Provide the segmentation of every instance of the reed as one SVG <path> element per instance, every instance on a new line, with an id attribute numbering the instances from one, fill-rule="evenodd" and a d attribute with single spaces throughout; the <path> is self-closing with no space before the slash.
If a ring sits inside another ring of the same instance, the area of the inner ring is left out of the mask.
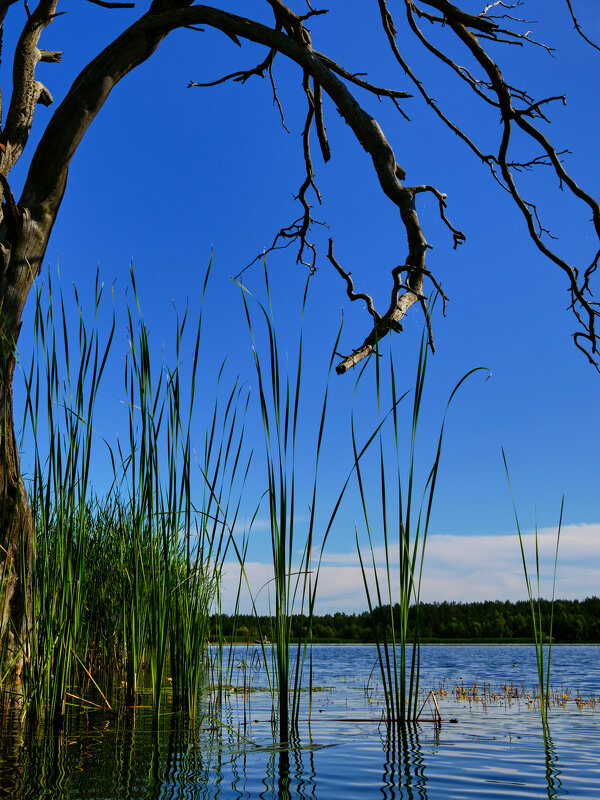
<path id="1" fill-rule="evenodd" d="M 244 289 L 242 296 L 253 348 L 262 426 L 264 434 L 268 513 L 273 569 L 272 591 L 274 602 L 272 613 L 272 628 L 268 633 L 273 646 L 273 670 L 277 700 L 279 741 L 285 744 L 294 731 L 292 703 L 292 721 L 290 717 L 289 691 L 291 679 L 297 688 L 300 680 L 300 661 L 296 659 L 296 674 L 292 678 L 290 621 L 294 610 L 299 585 L 305 589 L 308 582 L 313 533 L 313 512 L 305 537 L 303 554 L 298 565 L 295 552 L 298 546 L 296 532 L 296 484 L 295 461 L 302 382 L 302 332 L 299 341 L 295 374 L 282 373 L 278 343 L 273 322 L 271 300 L 268 278 L 265 267 L 265 281 L 269 308 L 258 304 L 266 329 L 269 356 L 266 367 L 258 354 L 254 325 Z M 317 471 L 320 440 L 316 452 L 315 475 Z M 304 608 L 305 594 L 302 590 L 300 608 Z M 308 289 L 307 281 L 302 306 L 303 311 Z M 263 654 L 267 663 L 264 645 Z"/>
<path id="2" fill-rule="evenodd" d="M 21 444 L 32 463 L 30 499 L 36 534 L 31 612 L 24 649 L 23 692 L 24 710 L 33 721 L 47 716 L 60 725 L 69 702 L 112 708 L 115 672 L 125 674 L 123 702 L 133 706 L 137 702 L 138 682 L 148 668 L 154 712 L 158 716 L 166 691 L 193 716 L 204 681 L 209 617 L 218 590 L 220 569 L 240 504 L 241 492 L 250 461 L 243 446 L 247 392 L 236 383 L 225 393 L 223 366 L 217 381 L 213 411 L 205 425 L 204 445 L 195 456 L 192 441 L 201 337 L 201 314 L 193 326 L 186 313 L 176 320 L 172 365 L 153 359 L 149 334 L 141 319 L 133 272 L 131 278 L 136 309 L 127 308 L 129 347 L 124 369 L 124 406 L 127 410 L 128 440 L 112 449 L 94 432 L 94 413 L 101 397 L 101 380 L 114 343 L 115 313 L 107 324 L 100 324 L 102 288 L 97 277 L 92 312 L 86 317 L 75 289 L 76 337 L 69 316 L 68 304 L 49 276 L 45 289 L 38 289 L 35 316 L 35 352 L 25 375 L 25 406 Z M 112 482 L 103 496 L 92 489 L 92 464 L 105 457 L 112 468 Z M 190 350 L 193 355 L 185 367 L 182 353 Z"/>
<path id="3" fill-rule="evenodd" d="M 41 716 L 45 706 L 49 706 L 52 718 L 59 723 L 64 716 L 68 690 L 76 676 L 75 652 L 86 654 L 88 644 L 87 628 L 84 624 L 85 600 L 89 577 L 86 567 L 86 543 L 90 521 L 88 498 L 92 452 L 94 447 L 93 420 L 95 401 L 114 335 L 114 316 L 103 341 L 97 327 L 87 330 L 77 292 L 74 297 L 78 316 L 77 338 L 71 336 L 62 292 L 55 293 L 49 275 L 47 308 L 43 310 L 41 290 L 37 292 L 34 326 L 36 351 L 25 379 L 26 393 L 24 431 L 28 422 L 32 433 L 34 463 L 30 499 L 35 526 L 37 551 L 34 555 L 31 612 L 26 628 L 31 632 L 25 643 L 23 679 L 26 706 L 34 718 Z M 50 446 L 45 454 L 40 451 L 41 427 L 48 431 Z M 103 289 L 96 280 L 94 303 L 94 318 L 100 304 Z M 71 354 L 76 348 L 77 356 L 72 360 Z M 58 356 L 62 348 L 64 360 Z M 46 413 L 42 422 L 42 406 Z"/>
<path id="4" fill-rule="evenodd" d="M 308 718 L 310 722 L 312 679 L 312 622 L 324 549 L 354 469 L 352 465 L 319 529 L 317 521 L 319 474 L 328 410 L 328 386 L 341 329 L 332 348 L 323 389 L 319 391 L 311 384 L 309 396 L 304 385 L 303 368 L 303 332 L 302 323 L 311 279 L 306 282 L 301 304 L 301 325 L 296 355 L 291 359 L 281 356 L 273 315 L 268 277 L 265 266 L 266 305 L 256 301 L 259 318 L 265 327 L 267 356 L 263 355 L 258 343 L 257 323 L 249 303 L 249 293 L 242 287 L 242 297 L 252 342 L 265 450 L 266 484 L 265 499 L 268 511 L 273 578 L 264 588 L 269 589 L 271 630 L 261 631 L 256 608 L 257 593 L 248 585 L 261 639 L 266 635 L 272 643 L 272 666 L 267 678 L 272 686 L 279 741 L 285 745 L 297 735 L 303 684 L 308 681 Z M 297 470 L 297 448 L 300 430 L 303 442 L 307 441 L 306 431 L 313 423 L 316 431 L 308 468 L 303 465 L 303 474 L 309 474 L 309 516 L 298 533 L 297 509 L 299 488 Z M 293 614 L 305 614 L 307 622 L 292 646 L 292 618 Z M 246 548 L 235 544 L 243 576 Z M 263 658 L 268 665 L 267 653 L 263 643 Z"/>
<path id="5" fill-rule="evenodd" d="M 446 414 L 459 388 L 478 368 L 468 371 L 455 386 L 449 397 L 438 434 L 433 460 L 423 487 L 419 493 L 416 473 L 417 443 L 427 365 L 427 341 L 424 333 L 421 340 L 414 384 L 407 456 L 402 443 L 402 419 L 400 404 L 410 393 L 399 394 L 393 358 L 390 352 L 385 376 L 378 357 L 375 367 L 375 390 L 379 425 L 377 431 L 378 455 L 378 500 L 371 500 L 359 455 L 354 414 L 351 425 L 357 481 L 368 545 L 367 554 L 363 554 L 357 528 L 356 542 L 369 611 L 378 621 L 375 627 L 375 636 L 386 711 L 386 721 L 390 737 L 404 736 L 406 723 L 418 719 L 420 653 L 419 607 L 425 552 L 441 456 Z M 377 561 L 374 530 L 380 530 L 383 536 L 383 565 Z M 383 413 L 384 377 L 389 388 L 388 410 Z M 409 631 L 409 608 L 414 605 L 414 629 Z M 379 521 L 371 512 L 373 503 L 379 511 Z M 406 478 L 403 474 L 402 463 L 407 460 Z M 387 420 L 391 417 L 392 431 L 388 432 Z M 359 376 L 357 383 L 363 378 L 364 370 Z"/>
<path id="6" fill-rule="evenodd" d="M 266 584 L 274 597 L 270 612 L 271 630 L 261 631 L 256 608 L 256 595 L 248 584 L 261 639 L 266 632 L 273 643 L 273 666 L 267 678 L 272 685 L 279 741 L 285 745 L 298 735 L 298 723 L 303 681 L 308 681 L 308 719 L 310 724 L 312 681 L 312 623 L 323 558 L 328 539 L 352 477 L 356 473 L 372 554 L 374 553 L 361 461 L 378 439 L 380 450 L 381 505 L 386 557 L 386 584 L 392 609 L 391 548 L 387 501 L 388 481 L 383 442 L 383 427 L 392 416 L 396 458 L 396 487 L 400 510 L 399 535 L 401 610 L 400 628 L 391 618 L 391 640 L 384 628 L 378 651 L 390 723 L 405 721 L 411 713 L 415 715 L 418 696 L 418 639 L 409 670 L 407 660 L 408 609 L 411 597 L 419 597 L 423 554 L 431 512 L 443 435 L 443 424 L 440 432 L 437 451 L 418 514 L 414 512 L 413 490 L 416 435 L 425 374 L 427 355 L 424 337 L 421 345 L 413 411 L 408 498 L 403 514 L 403 495 L 399 471 L 400 455 L 400 426 L 398 406 L 404 396 L 398 397 L 393 363 L 390 358 L 391 403 L 389 411 L 383 415 L 380 402 L 382 375 L 376 358 L 375 384 L 379 415 L 360 445 L 353 418 L 351 422 L 353 454 L 346 476 L 342 473 L 339 489 L 317 535 L 317 515 L 320 459 L 325 440 L 328 411 L 328 385 L 341 332 L 340 328 L 333 346 L 324 387 L 319 394 L 313 382 L 308 398 L 303 385 L 303 337 L 301 324 L 297 353 L 293 358 L 282 359 L 274 320 L 267 273 L 265 268 L 266 304 L 256 302 L 256 307 L 265 332 L 267 357 L 258 345 L 257 325 L 247 291 L 241 287 L 247 321 L 252 340 L 264 439 L 269 527 L 274 578 Z M 297 445 L 300 429 L 303 442 L 313 414 L 316 419 L 313 455 L 308 467 L 312 488 L 309 503 L 309 518 L 300 536 L 296 519 L 298 488 L 296 467 Z M 366 577 L 366 570 L 359 550 L 370 610 L 384 605 L 382 584 L 375 568 L 377 600 L 374 604 Z M 293 614 L 306 614 L 306 626 L 298 632 L 296 644 L 291 646 Z M 243 576 L 246 548 L 235 544 Z M 300 308 L 302 320 L 310 283 L 308 279 Z M 448 402 L 448 406 L 462 382 L 475 370 L 471 370 L 456 386 Z M 410 679 L 408 697 L 404 689 L 407 675 Z M 356 384 L 366 372 L 363 367 Z M 263 655 L 267 664 L 267 654 L 263 645 Z"/>
<path id="7" fill-rule="evenodd" d="M 540 556 L 537 523 L 535 527 L 535 593 L 533 589 L 524 546 L 524 540 L 512 488 L 506 455 L 502 449 L 503 460 L 512 501 L 520 549 L 523 571 L 525 579 L 530 609 L 537 668 L 541 718 L 545 742 L 549 736 L 548 721 L 548 714 L 551 704 L 550 679 L 555 591 L 559 548 L 564 507 L 564 495 L 561 501 L 554 559 L 552 590 L 552 596 L 550 604 L 550 616 L 546 634 L 542 609 Z M 547 646 L 546 651 L 544 644 L 547 640 Z"/>
<path id="8" fill-rule="evenodd" d="M 219 371 L 212 414 L 208 418 L 202 449 L 193 464 L 192 422 L 197 390 L 196 382 L 201 340 L 201 318 L 192 330 L 193 356 L 186 387 L 182 383 L 181 355 L 187 320 L 187 312 L 175 327 L 174 367 L 163 365 L 157 378 L 153 377 L 147 328 L 129 312 L 130 357 L 124 377 L 129 390 L 129 451 L 126 459 L 120 454 L 120 492 L 127 491 L 126 515 L 133 533 L 132 545 L 134 589 L 128 613 L 127 700 L 133 701 L 140 669 L 145 661 L 149 661 L 155 714 L 159 712 L 167 664 L 171 667 L 167 686 L 177 704 L 185 704 L 190 716 L 194 716 L 205 673 L 210 611 L 218 592 L 220 571 L 231 530 L 239 512 L 241 494 L 250 461 L 243 453 L 244 421 L 248 394 L 235 383 L 224 397 L 221 388 L 224 366 Z M 207 272 L 202 298 L 207 287 Z"/>

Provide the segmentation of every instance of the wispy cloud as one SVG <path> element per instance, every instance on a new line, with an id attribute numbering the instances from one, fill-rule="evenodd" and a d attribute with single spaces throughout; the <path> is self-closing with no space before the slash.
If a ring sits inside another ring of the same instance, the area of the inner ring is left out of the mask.
<path id="1" fill-rule="evenodd" d="M 430 535 L 427 544 L 421 596 L 423 601 L 476 601 L 500 599 L 518 600 L 527 596 L 517 535 L 480 536 Z M 600 524 L 563 525 L 558 561 L 556 596 L 563 598 L 582 598 L 600 593 Z M 357 551 L 325 553 L 320 571 L 316 609 L 317 613 L 363 611 L 367 606 Z M 551 596 L 557 529 L 540 529 L 538 533 L 542 596 Z M 257 604 L 261 614 L 268 607 L 269 585 L 264 586 L 272 577 L 272 566 L 259 562 L 246 564 L 246 571 L 253 593 L 258 593 Z M 225 568 L 223 587 L 223 611 L 231 611 L 236 598 L 239 565 L 230 562 Z M 531 580 L 535 582 L 535 533 L 527 532 L 523 538 Z M 385 553 L 382 546 L 376 546 L 374 551 L 376 563 L 381 566 L 385 563 Z M 392 574 L 398 563 L 398 549 L 390 551 Z M 243 590 L 241 604 L 242 609 L 250 609 L 249 595 Z"/>

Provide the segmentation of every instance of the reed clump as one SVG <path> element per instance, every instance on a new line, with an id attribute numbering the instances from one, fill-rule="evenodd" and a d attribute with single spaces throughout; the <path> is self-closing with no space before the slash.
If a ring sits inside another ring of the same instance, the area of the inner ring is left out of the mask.
<path id="1" fill-rule="evenodd" d="M 25 641 L 21 642 L 24 663 L 20 685 L 10 683 L 10 664 L 1 665 L 0 680 L 6 697 L 18 695 L 24 715 L 33 720 L 50 719 L 60 725 L 70 703 L 112 711 L 115 704 L 134 706 L 140 702 L 141 683 L 148 686 L 155 715 L 159 713 L 167 689 L 173 701 L 194 714 L 206 672 L 208 622 L 219 589 L 219 573 L 239 507 L 239 493 L 248 465 L 242 446 L 246 394 L 236 383 L 225 393 L 218 379 L 213 410 L 204 434 L 204 447 L 192 458 L 192 430 L 201 336 L 201 315 L 193 325 L 186 313 L 175 321 L 172 364 L 152 358 L 149 332 L 142 322 L 133 273 L 131 278 L 135 307 L 127 309 L 129 349 L 126 355 L 122 396 L 126 437 L 111 446 L 94 431 L 103 377 L 114 349 L 115 319 L 102 320 L 102 286 L 97 278 L 92 311 L 86 316 L 75 289 L 76 325 L 72 324 L 63 292 L 55 291 L 51 277 L 37 292 L 34 327 L 35 351 L 30 364 L 25 368 L 25 407 L 21 445 L 30 461 L 29 496 L 35 531 L 31 603 Z M 109 477 L 104 494 L 97 494 L 91 484 L 92 464 L 104 463 Z"/>
<path id="2" fill-rule="evenodd" d="M 550 673 L 552 649 L 555 594 L 558 557 L 564 508 L 564 495 L 561 502 L 554 557 L 554 564 L 548 630 L 544 630 L 545 616 L 543 612 L 543 602 L 541 594 L 541 571 L 538 530 L 536 524 L 534 537 L 535 551 L 535 593 L 533 588 L 525 550 L 524 539 L 513 494 L 506 455 L 502 449 L 502 454 L 513 505 L 523 570 L 529 602 L 538 676 L 539 705 L 544 736 L 548 736 L 548 710 L 550 706 Z"/>
<path id="3" fill-rule="evenodd" d="M 167 695 L 194 718 L 203 686 L 212 688 L 215 715 L 224 692 L 241 685 L 230 676 L 242 675 L 241 694 L 250 694 L 252 666 L 247 657 L 243 668 L 234 648 L 227 648 L 221 628 L 219 592 L 226 553 L 234 552 L 241 570 L 235 617 L 238 613 L 242 585 L 246 582 L 253 607 L 261 663 L 273 701 L 273 731 L 284 749 L 297 737 L 302 696 L 307 698 L 310 722 L 312 691 L 312 625 L 325 547 L 354 475 L 368 537 L 371 570 L 359 545 L 359 557 L 370 612 L 379 620 L 377 646 L 389 728 L 397 730 L 419 715 L 419 603 L 425 550 L 441 454 L 444 425 L 442 421 L 432 465 L 419 496 L 416 479 L 416 441 L 427 362 L 425 336 L 421 344 L 415 381 L 408 450 L 403 447 L 396 377 L 392 357 L 386 367 L 375 358 L 376 421 L 362 437 L 351 420 L 352 453 L 328 512 L 321 514 L 320 472 L 328 414 L 329 381 L 341 330 L 334 342 L 322 391 L 307 388 L 304 375 L 302 326 L 295 356 L 290 363 L 279 345 L 265 268 L 267 303 L 252 305 L 244 288 L 242 297 L 254 354 L 258 409 L 261 420 L 266 488 L 251 517 L 249 529 L 239 535 L 237 528 L 252 457 L 245 442 L 249 391 L 235 380 L 227 389 L 224 365 L 218 373 L 213 404 L 200 422 L 202 447 L 194 446 L 198 398 L 207 407 L 207 387 L 198 383 L 203 313 L 192 323 L 187 311 L 175 324 L 170 360 L 155 361 L 149 332 L 143 322 L 133 272 L 131 286 L 134 303 L 126 309 L 128 343 L 122 382 L 123 436 L 110 445 L 96 432 L 102 382 L 115 350 L 115 317 L 100 325 L 103 290 L 97 278 L 91 313 L 86 314 L 75 290 L 76 321 L 71 323 L 64 295 L 49 282 L 36 296 L 34 357 L 26 368 L 22 447 L 31 461 L 30 500 L 36 535 L 27 636 L 21 644 L 24 662 L 21 686 L 8 685 L 9 665 L 0 667 L 0 684 L 7 693 L 20 694 L 24 712 L 32 720 L 50 719 L 61 725 L 70 704 L 112 712 L 116 707 L 149 704 L 157 718 Z M 245 567 L 254 521 L 266 509 L 273 576 L 264 587 L 250 586 Z M 383 566 L 378 562 L 363 457 L 377 449 L 380 523 L 383 538 Z M 261 628 L 256 599 L 263 587 L 269 599 L 268 629 Z M 92 487 L 92 469 L 107 463 L 104 492 Z M 308 514 L 298 515 L 299 497 L 308 485 Z M 387 411 L 383 400 L 384 368 L 390 390 Z M 250 628 L 234 620 L 231 638 L 244 626 L 250 646 Z M 409 642 L 409 607 L 413 609 L 414 644 Z M 315 438 L 302 435 L 309 415 Z M 407 480 L 400 474 L 405 455 L 409 463 Z M 301 305 L 303 317 L 309 286 L 307 282 Z M 301 443 L 303 455 L 300 481 L 298 450 Z M 456 385 L 449 402 L 469 373 Z"/>
<path id="4" fill-rule="evenodd" d="M 420 713 L 420 636 L 419 609 L 425 552 L 441 457 L 445 422 L 445 413 L 437 438 L 437 444 L 429 471 L 419 490 L 417 474 L 417 442 L 427 367 L 427 338 L 423 332 L 412 394 L 412 408 L 407 448 L 403 443 L 400 404 L 410 393 L 398 394 L 394 363 L 391 353 L 385 374 L 377 358 L 375 382 L 377 409 L 380 422 L 376 432 L 378 455 L 378 498 L 374 500 L 367 487 L 356 441 L 354 416 L 352 420 L 352 438 L 355 456 L 356 475 L 368 545 L 366 550 L 361 547 L 357 527 L 356 542 L 369 611 L 378 621 L 374 629 L 386 710 L 386 722 L 391 737 L 404 736 L 406 723 L 417 720 Z M 457 391 L 468 377 L 482 368 L 476 368 L 466 373 L 455 386 L 446 405 L 447 412 Z M 383 547 L 381 555 L 375 545 L 375 529 L 383 534 Z M 385 407 L 384 390 L 387 385 L 390 397 Z"/>
<path id="5" fill-rule="evenodd" d="M 303 379 L 303 342 L 302 323 L 311 279 L 306 281 L 301 310 L 300 331 L 295 358 L 290 365 L 281 353 L 275 326 L 268 277 L 265 264 L 266 304 L 250 305 L 247 291 L 242 286 L 242 297 L 253 348 L 264 443 L 267 486 L 264 498 L 268 520 L 273 577 L 265 587 L 269 596 L 269 630 L 261 629 L 256 603 L 258 592 L 249 586 L 259 640 L 273 698 L 274 732 L 284 746 L 297 736 L 301 697 L 308 688 L 309 719 L 312 693 L 312 623 L 322 555 L 348 482 L 347 478 L 325 522 L 317 525 L 317 512 L 320 459 L 323 445 L 328 403 L 328 380 L 333 368 L 335 345 L 332 350 L 324 389 L 320 394 L 312 386 L 309 395 Z M 300 419 L 308 406 L 317 419 L 314 446 L 309 461 L 309 518 L 301 523 L 302 533 L 298 534 L 297 506 L 298 500 L 297 449 Z M 306 624 L 293 636 L 293 615 L 302 615 Z M 246 549 L 236 546 L 243 576 Z M 267 357 L 261 355 L 259 339 L 266 342 Z M 263 337 L 258 335 L 257 313 L 262 326 Z"/>

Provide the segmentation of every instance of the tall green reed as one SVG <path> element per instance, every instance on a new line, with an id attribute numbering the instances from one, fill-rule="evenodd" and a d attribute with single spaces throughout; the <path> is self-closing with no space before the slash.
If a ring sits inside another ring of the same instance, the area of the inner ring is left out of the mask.
<path id="1" fill-rule="evenodd" d="M 115 323 L 113 318 L 103 340 L 97 327 L 88 330 L 76 290 L 74 299 L 78 317 L 76 345 L 71 338 L 63 294 L 59 292 L 55 303 L 52 279 L 48 276 L 48 308 L 42 308 L 41 291 L 37 292 L 34 322 L 34 336 L 38 357 L 33 359 L 25 379 L 26 393 L 23 430 L 30 424 L 33 442 L 33 472 L 30 497 L 36 535 L 31 605 L 27 627 L 32 632 L 25 644 L 24 686 L 30 712 L 34 718 L 41 716 L 44 704 L 49 704 L 55 722 L 64 718 L 67 694 L 76 668 L 73 652 L 87 650 L 87 631 L 83 625 L 86 588 L 89 576 L 86 567 L 86 538 L 90 519 L 87 501 L 94 441 L 93 430 L 93 414 L 101 378 L 104 371 L 114 335 Z M 40 450 L 40 428 L 44 425 L 50 436 L 51 446 L 45 455 Z M 93 309 L 96 317 L 102 294 L 102 288 L 96 279 Z M 58 354 L 61 344 L 64 355 L 62 364 Z M 75 348 L 78 352 L 72 364 L 71 354 Z"/>
<path id="2" fill-rule="evenodd" d="M 510 476 L 505 451 L 501 450 L 513 506 L 519 542 L 523 571 L 525 579 L 530 609 L 537 668 L 541 718 L 545 741 L 548 735 L 548 713 L 550 706 L 550 676 L 556 580 L 559 548 L 564 508 L 564 495 L 561 502 L 554 557 L 552 588 L 552 596 L 550 604 L 550 615 L 547 632 L 545 631 L 544 618 L 542 611 L 540 554 L 539 546 L 538 529 L 536 523 L 534 536 L 535 556 L 535 593 L 533 589 L 525 551 L 525 544 L 510 480 Z M 545 640 L 547 644 L 545 649 Z"/>
<path id="3" fill-rule="evenodd" d="M 175 702 L 186 705 L 190 715 L 194 715 L 205 672 L 210 610 L 218 592 L 221 565 L 227 551 L 229 536 L 238 514 L 242 487 L 250 464 L 243 454 L 244 418 L 247 399 L 236 381 L 224 398 L 220 388 L 224 367 L 219 372 L 213 408 L 204 436 L 204 447 L 196 452 L 192 443 L 192 419 L 198 391 L 197 380 L 201 346 L 201 316 L 193 331 L 193 354 L 185 387 L 182 381 L 181 355 L 188 317 L 187 311 L 175 326 L 174 367 L 162 364 L 157 377 L 153 372 L 148 329 L 128 311 L 130 350 L 125 369 L 125 384 L 129 401 L 129 446 L 126 458 L 120 449 L 115 479 L 121 497 L 126 498 L 124 515 L 131 529 L 132 581 L 131 602 L 125 607 L 124 626 L 126 631 L 127 701 L 133 703 L 141 668 L 149 662 L 154 709 L 158 715 L 166 676 Z M 207 273 L 202 294 L 203 299 L 209 277 Z M 134 296 L 139 310 L 133 275 Z M 164 675 L 168 665 L 172 675 Z"/>
<path id="4" fill-rule="evenodd" d="M 296 702 L 289 703 L 290 679 L 297 689 L 293 698 L 299 697 L 303 656 L 297 652 L 294 675 L 289 674 L 293 668 L 290 662 L 291 616 L 295 610 L 305 610 L 307 588 L 310 584 L 311 559 L 314 531 L 314 501 L 308 527 L 301 544 L 302 554 L 298 563 L 296 557 L 298 546 L 296 531 L 296 451 L 302 384 L 302 331 L 299 340 L 296 368 L 292 374 L 283 373 L 277 338 L 275 332 L 268 279 L 265 267 L 265 278 L 268 302 L 268 307 L 258 304 L 266 327 L 269 354 L 266 367 L 258 354 L 251 312 L 247 304 L 246 291 L 241 292 L 252 341 L 265 446 L 265 459 L 267 475 L 267 498 L 273 572 L 272 590 L 274 597 L 273 626 L 269 634 L 274 647 L 274 664 L 275 682 L 278 701 L 278 725 L 280 742 L 286 743 L 294 729 Z M 316 494 L 316 481 L 326 403 L 326 395 L 322 405 L 321 421 L 314 459 L 314 483 L 313 502 Z M 307 282 L 302 304 L 303 315 L 308 289 Z M 296 602 L 299 593 L 300 606 Z"/>
<path id="5" fill-rule="evenodd" d="M 386 719 L 390 736 L 403 731 L 405 724 L 418 716 L 420 657 L 419 607 L 426 545 L 441 457 L 446 414 L 455 395 L 462 383 L 481 367 L 468 371 L 455 386 L 448 400 L 439 432 L 432 464 L 422 490 L 418 491 L 416 474 L 417 442 L 427 364 L 427 340 L 423 333 L 420 346 L 413 392 L 412 414 L 410 420 L 406 479 L 401 472 L 405 456 L 401 435 L 402 419 L 400 404 L 409 393 L 399 394 L 393 358 L 390 352 L 385 376 L 378 357 L 375 366 L 375 391 L 378 415 L 380 420 L 377 437 L 379 447 L 378 468 L 378 523 L 370 512 L 371 502 L 365 474 L 359 460 L 354 413 L 351 426 L 358 488 L 367 536 L 369 564 L 363 554 L 357 529 L 356 541 L 360 564 L 369 610 L 377 621 L 375 631 L 378 660 L 386 706 Z M 383 538 L 382 565 L 378 557 L 375 542 L 376 531 L 381 531 Z M 383 409 L 384 377 L 390 388 L 385 415 Z M 414 629 L 409 631 L 409 611 L 414 606 Z M 391 415 L 392 431 L 384 424 Z M 356 383 L 363 379 L 364 367 Z"/>
<path id="6" fill-rule="evenodd" d="M 124 374 L 124 404 L 127 409 L 128 440 L 111 448 L 99 447 L 93 421 L 101 398 L 100 386 L 114 339 L 114 313 L 103 335 L 98 321 L 102 291 L 97 277 L 90 323 L 75 291 L 78 337 L 74 335 L 63 295 L 55 292 L 49 277 L 47 301 L 38 290 L 35 318 L 36 351 L 25 376 L 24 447 L 32 447 L 31 503 L 36 533 L 32 600 L 23 676 L 25 707 L 33 719 L 48 715 L 60 724 L 69 702 L 99 703 L 108 709 L 112 678 L 101 672 L 125 669 L 125 703 L 136 704 L 139 677 L 149 667 L 153 708 L 158 715 L 165 690 L 194 714 L 204 677 L 209 615 L 219 586 L 219 571 L 239 506 L 239 494 L 249 466 L 243 447 L 245 392 L 235 384 L 223 400 L 221 367 L 212 414 L 204 431 L 204 448 L 193 449 L 193 414 L 199 390 L 206 396 L 206 386 L 197 388 L 201 319 L 191 329 L 192 356 L 189 360 L 188 312 L 175 322 L 174 364 L 157 364 L 149 334 L 142 322 L 133 274 L 132 283 L 138 314 L 127 309 L 129 345 Z M 103 449 L 112 464 L 112 483 L 102 496 L 92 489 L 95 463 Z"/>
<path id="7" fill-rule="evenodd" d="M 306 282 L 301 304 L 301 320 L 297 351 L 291 358 L 282 356 L 275 325 L 269 283 L 265 265 L 266 304 L 256 302 L 259 318 L 264 325 L 266 356 L 259 345 L 258 325 L 249 302 L 249 294 L 242 286 L 242 298 L 252 342 L 265 449 L 267 484 L 265 495 L 268 512 L 273 578 L 265 586 L 269 591 L 272 626 L 269 631 L 258 630 L 261 637 L 267 635 L 273 645 L 273 666 L 268 678 L 272 685 L 277 708 L 276 725 L 280 742 L 285 744 L 297 736 L 302 690 L 308 688 L 310 720 L 312 680 L 311 622 L 314 611 L 324 550 L 354 468 L 352 463 L 329 513 L 318 517 L 320 469 L 328 409 L 329 382 L 341 329 L 332 348 L 323 389 L 319 392 L 313 384 L 307 391 L 303 370 L 303 321 L 310 283 Z M 301 521 L 297 518 L 298 496 L 304 485 L 309 485 L 309 518 Z M 306 614 L 307 627 L 292 645 L 292 618 L 293 614 Z M 313 452 L 303 464 L 301 481 L 298 475 L 298 440 L 305 444 L 310 440 Z M 247 540 L 242 545 L 234 544 L 244 574 Z M 255 611 L 257 593 L 246 581 Z M 355 457 L 357 462 L 374 436 Z M 302 687 L 307 678 L 309 687 Z"/>

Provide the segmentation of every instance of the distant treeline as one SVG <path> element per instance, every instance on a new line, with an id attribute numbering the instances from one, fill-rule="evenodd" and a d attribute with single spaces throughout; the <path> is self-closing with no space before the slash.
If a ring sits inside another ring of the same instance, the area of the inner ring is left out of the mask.
<path id="1" fill-rule="evenodd" d="M 441 602 L 421 604 L 419 617 L 421 640 L 531 640 L 533 636 L 530 606 L 527 601 L 487 601 L 470 603 Z M 313 617 L 311 621 L 313 642 L 372 642 L 389 632 L 390 606 L 357 614 L 336 613 Z M 600 642 L 600 597 L 591 597 L 584 600 L 558 600 L 554 602 L 553 640 L 560 642 Z M 215 616 L 211 619 L 215 636 L 220 624 L 223 637 L 240 641 L 257 640 L 265 636 L 270 639 L 271 623 L 269 616 L 238 615 L 236 619 L 227 615 Z M 310 620 L 304 615 L 294 615 L 290 620 L 293 639 L 306 634 Z M 548 633 L 550 624 L 551 602 L 542 600 L 543 630 Z M 414 636 L 415 610 L 413 606 L 409 614 L 410 637 Z M 399 621 L 399 605 L 394 607 L 395 620 Z"/>

